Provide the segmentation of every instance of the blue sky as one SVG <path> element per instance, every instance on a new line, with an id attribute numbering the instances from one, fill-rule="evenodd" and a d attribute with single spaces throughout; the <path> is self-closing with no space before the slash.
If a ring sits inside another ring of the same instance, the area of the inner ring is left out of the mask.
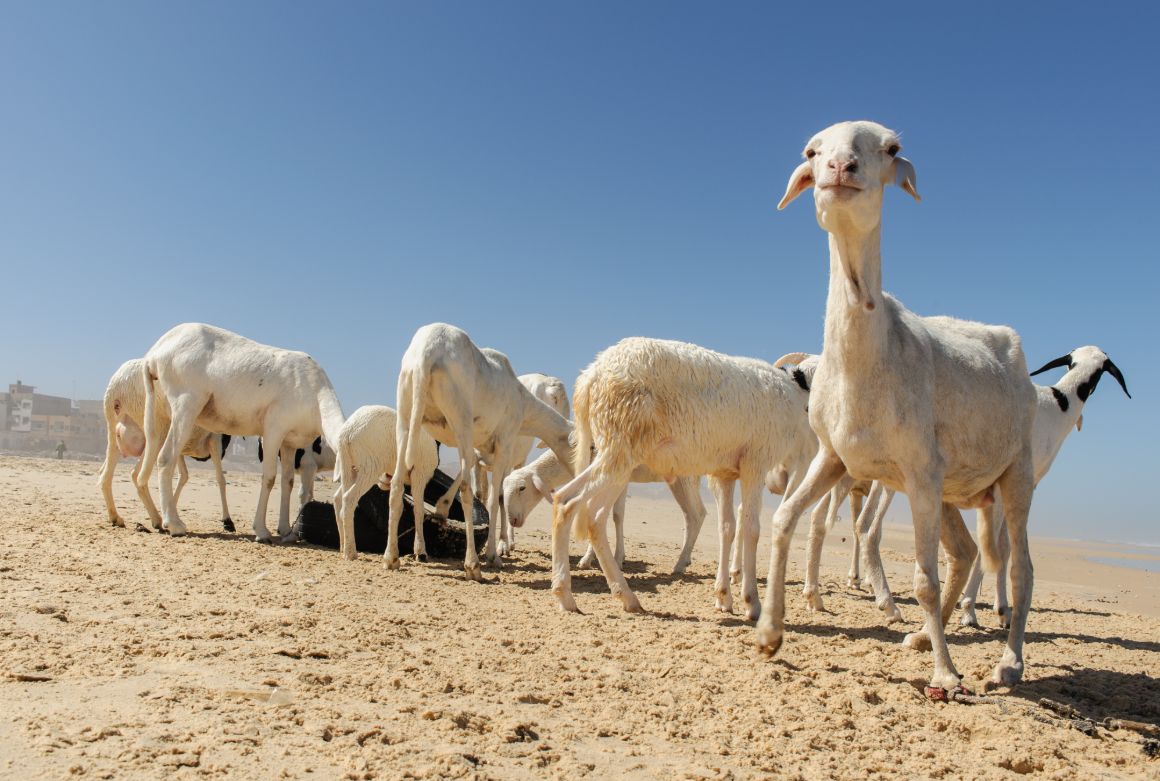
<path id="1" fill-rule="evenodd" d="M 820 350 L 827 268 L 825 239 L 806 200 L 778 214 L 774 207 L 809 135 L 838 120 L 870 117 L 900 131 L 925 201 L 886 194 L 883 284 L 915 311 L 1010 324 L 1020 332 L 1032 366 L 1091 342 L 1105 348 L 1127 375 L 1133 401 L 1105 380 L 1037 495 L 1031 527 L 1036 534 L 1160 542 L 1160 516 L 1146 487 L 1158 469 L 1156 310 L 1160 291 L 1156 248 L 1160 60 L 1153 53 L 1160 13 L 1147 4 L 1117 6 L 868 4 L 673 3 L 5 3 L 0 4 L 0 261 L 4 270 L 0 382 L 22 380 L 50 393 L 98 398 L 111 372 L 178 322 L 200 319 L 272 344 L 307 350 L 328 370 L 348 413 L 365 403 L 392 403 L 399 359 L 417 326 L 441 319 L 464 327 L 479 344 L 506 351 L 518 372 L 543 371 L 571 381 L 599 350 L 629 334 L 684 339 L 723 351 L 772 359 L 785 352 Z"/>

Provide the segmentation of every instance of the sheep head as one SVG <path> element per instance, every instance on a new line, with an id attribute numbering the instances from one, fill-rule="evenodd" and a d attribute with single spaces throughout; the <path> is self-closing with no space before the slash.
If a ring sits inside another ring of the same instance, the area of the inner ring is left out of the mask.
<path id="1" fill-rule="evenodd" d="M 1029 374 L 1034 376 L 1057 367 L 1066 366 L 1069 374 L 1076 372 L 1079 382 L 1076 388 L 1076 393 L 1081 402 L 1085 402 L 1095 390 L 1100 378 L 1104 372 L 1111 374 L 1117 381 L 1126 395 L 1131 398 L 1126 386 L 1126 381 L 1120 369 L 1099 347 L 1085 345 L 1047 363 Z"/>
<path id="2" fill-rule="evenodd" d="M 921 200 L 916 188 L 915 167 L 906 159 L 898 155 L 902 145 L 897 134 L 876 122 L 865 121 L 836 123 L 817 134 L 807 143 L 803 153 L 805 159 L 792 174 L 778 209 L 782 209 L 807 189 L 813 187 L 817 217 L 820 227 L 832 233 L 851 227 L 863 233 L 874 228 L 880 223 L 883 187 L 896 183 L 917 200 Z"/>

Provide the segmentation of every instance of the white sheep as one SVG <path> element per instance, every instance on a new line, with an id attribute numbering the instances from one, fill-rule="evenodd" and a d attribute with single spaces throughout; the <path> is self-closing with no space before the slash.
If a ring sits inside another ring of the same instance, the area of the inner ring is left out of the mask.
<path id="1" fill-rule="evenodd" d="M 522 526 L 528 516 L 542 500 L 551 498 L 552 491 L 574 477 L 569 464 L 562 464 L 554 452 L 548 451 L 526 466 L 513 470 L 504 481 L 503 488 L 506 514 L 513 528 Z M 706 515 L 706 509 L 700 497 L 698 478 L 678 477 L 670 482 L 641 465 L 632 472 L 631 479 L 632 483 L 650 483 L 665 482 L 684 514 L 685 524 L 682 550 L 673 569 L 673 574 L 683 574 L 691 562 L 692 551 Z M 623 565 L 624 557 L 623 523 L 626 494 L 622 494 L 612 508 L 616 539 L 615 557 L 618 564 Z M 595 549 L 591 545 L 578 564 L 580 568 L 596 566 Z"/>
<path id="2" fill-rule="evenodd" d="M 104 411 L 107 433 L 106 457 L 99 474 L 98 483 L 101 489 L 110 521 L 114 526 L 125 527 L 125 522 L 115 507 L 112 486 L 116 466 L 120 457 L 140 457 L 145 447 L 145 436 L 142 428 L 145 411 L 145 388 L 142 379 L 143 359 L 132 359 L 121 365 L 110 379 L 104 395 Z M 223 526 L 231 531 L 233 526 L 227 502 L 225 479 L 222 470 L 221 459 L 230 439 L 195 426 L 183 449 L 178 464 L 180 475 L 173 502 L 178 501 L 182 489 L 188 480 L 188 471 L 185 461 L 186 456 L 199 460 L 212 460 L 221 500 Z M 137 478 L 142 464 L 139 460 L 131 472 L 133 483 L 154 527 L 160 529 L 163 522 L 147 486 L 137 486 Z M 168 418 L 167 409 L 162 412 Z"/>
<path id="3" fill-rule="evenodd" d="M 516 377 L 533 396 L 544 402 L 566 420 L 570 418 L 570 410 L 566 388 L 561 379 L 539 373 L 529 373 Z M 502 556 L 509 555 L 515 548 L 514 525 L 510 522 L 508 508 L 501 502 L 500 535 L 497 552 Z M 475 478 L 480 501 L 486 504 L 490 495 L 490 487 L 487 482 L 487 474 L 491 468 L 486 462 L 486 457 L 477 452 L 477 463 Z M 514 457 L 512 468 L 516 469 L 524 466 L 535 442 L 535 437 L 519 436 L 513 448 Z M 546 446 L 541 442 L 540 447 Z"/>
<path id="4" fill-rule="evenodd" d="M 1031 377 L 1053 368 L 1068 366 L 1069 370 L 1055 386 L 1035 386 L 1037 394 L 1037 409 L 1032 431 L 1032 460 L 1036 486 L 1047 473 L 1068 434 L 1082 426 L 1082 410 L 1087 399 L 1105 371 L 1113 375 L 1127 394 L 1125 381 L 1118 367 L 1096 346 L 1079 347 L 1031 373 Z M 876 483 L 867 501 L 866 515 L 856 520 L 856 540 L 862 539 L 868 580 L 875 593 L 878 606 L 887 613 L 887 624 L 901 619 L 901 614 L 895 604 L 883 567 L 880 554 L 881 524 L 895 492 Z M 1006 627 L 1010 614 L 1006 593 L 1007 538 L 1001 494 L 995 496 L 991 525 L 1000 556 L 1000 567 L 995 574 L 996 588 L 995 612 L 1000 616 L 1000 625 Z M 962 614 L 959 622 L 965 626 L 978 626 L 975 605 L 983 574 L 982 557 L 977 555 L 960 603 Z M 816 585 L 820 546 L 810 552 L 810 567 L 807 571 L 807 590 L 811 581 Z"/>
<path id="5" fill-rule="evenodd" d="M 577 611 L 571 590 L 567 544 L 573 519 L 578 513 L 580 534 L 591 542 L 613 594 L 620 597 L 627 612 L 642 610 L 609 549 L 605 531 L 606 519 L 638 466 L 643 465 L 667 480 L 682 475 L 709 475 L 721 514 L 721 554 L 715 588 L 719 610 L 732 610 L 727 552 L 733 540 L 732 482 L 741 480 L 743 566 L 742 595 L 748 613 L 754 618 L 758 609 L 755 564 L 761 491 L 771 471 L 784 466 L 791 489 L 800 481 L 817 445 L 804 413 L 809 397 L 788 372 L 761 361 L 724 355 L 692 344 L 636 337 L 624 340 L 600 353 L 578 378 L 573 399 L 577 437 L 575 478 L 555 492 L 553 524 L 553 592 L 564 610 Z"/>
<path id="6" fill-rule="evenodd" d="M 284 467 L 278 532 L 283 542 L 293 539 L 289 514 L 293 451 L 308 447 L 320 434 L 329 445 L 335 443 L 343 421 L 341 406 L 325 371 L 307 354 L 268 346 L 223 329 L 200 323 L 179 324 L 162 336 L 146 354 L 142 371 L 146 393 L 145 427 L 147 446 L 137 485 L 146 485 L 155 461 L 160 467 L 163 525 L 172 536 L 186 533 L 186 527 L 178 516 L 172 493 L 172 475 L 179 453 L 178 444 L 186 441 L 195 425 L 233 435 L 261 436 L 270 451 L 279 452 Z M 274 485 L 277 459 L 267 458 L 264 464 L 253 528 L 258 542 L 271 541 L 265 522 L 269 494 Z M 159 394 L 167 401 L 173 419 L 166 434 L 157 413 Z"/>
<path id="7" fill-rule="evenodd" d="M 804 162 L 793 172 L 779 209 L 813 186 L 818 224 L 829 233 L 830 273 L 822 352 L 809 408 L 809 420 L 822 443 L 805 479 L 781 504 L 774 516 L 774 538 L 765 603 L 756 632 L 759 649 L 774 654 L 783 642 L 785 571 L 791 536 L 799 516 L 828 492 L 846 472 L 857 479 L 876 479 L 909 495 L 912 509 L 916 548 L 915 594 L 926 615 L 924 632 L 907 635 L 906 646 L 933 649 L 932 689 L 954 690 L 961 685 L 947 647 L 944 628 L 966 580 L 976 551 L 957 508 L 991 505 L 997 489 L 1003 493 L 1013 554 L 1014 618 L 1005 651 L 992 680 L 1011 686 L 1023 673 L 1022 647 L 1033 579 L 1026 529 L 1034 484 L 1031 463 L 1031 431 L 1036 401 L 1018 336 L 1012 329 L 941 317 L 918 317 L 882 291 L 880 243 L 884 185 L 895 182 L 918 200 L 914 166 L 897 155 L 901 147 L 897 134 L 874 122 L 844 122 L 821 131 L 806 145 Z M 990 568 L 998 566 L 988 507 L 980 514 L 987 531 L 983 554 Z M 940 536 L 951 563 L 941 610 L 938 559 Z"/>
<path id="8" fill-rule="evenodd" d="M 1034 376 L 1051 369 L 1065 366 L 1069 369 L 1054 386 L 1036 386 L 1038 405 L 1032 436 L 1032 459 L 1036 486 L 1045 477 L 1069 434 L 1082 428 L 1084 407 L 1105 371 L 1113 376 L 1130 399 L 1123 373 L 1099 347 L 1084 345 L 1030 373 Z M 1009 551 L 1005 531 L 1005 520 L 1000 497 L 996 497 L 993 528 L 1000 557 L 1000 565 L 996 575 L 996 598 L 994 607 L 1002 626 L 1006 626 L 1010 615 L 1006 594 L 1006 570 Z M 960 624 L 978 626 L 975 605 L 983 575 L 982 560 L 976 559 L 960 605 L 963 611 Z"/>
<path id="9" fill-rule="evenodd" d="M 533 396 L 517 379 L 506 356 L 496 350 L 477 348 L 465 332 L 448 324 L 436 323 L 419 328 L 403 356 L 397 389 L 398 411 L 397 435 L 398 453 L 395 480 L 406 480 L 417 463 L 420 429 L 424 427 L 438 440 L 457 447 L 461 467 L 452 487 L 435 508 L 444 514 L 455 489 L 460 489 L 463 508 L 472 508 L 472 482 L 477 450 L 484 455 L 491 466 L 497 486 L 501 486 L 516 456 L 514 449 L 518 436 L 539 437 L 564 460 L 570 459 L 570 424 L 548 405 Z M 385 564 L 389 568 L 399 568 L 397 529 L 403 507 L 401 490 L 392 490 Z M 490 565 L 498 565 L 497 545 L 501 490 L 492 491 L 488 503 L 490 523 L 486 557 Z M 468 578 L 480 580 L 482 575 L 473 536 L 468 533 L 464 569 Z M 417 559 L 425 555 L 421 523 L 416 528 L 414 549 Z"/>
<path id="10" fill-rule="evenodd" d="M 369 405 L 358 408 L 344 423 L 339 433 L 334 473 L 337 481 L 333 496 L 333 500 L 340 541 L 340 552 L 344 558 L 352 560 L 357 557 L 354 533 L 354 513 L 360 498 L 376 483 L 382 484 L 384 476 L 388 488 L 395 469 L 398 448 L 396 439 L 397 417 L 395 410 L 387 406 Z M 409 471 L 416 525 L 423 521 L 423 492 L 439 464 L 436 442 L 425 432 L 420 432 L 421 443 L 415 450 L 417 462 Z"/>

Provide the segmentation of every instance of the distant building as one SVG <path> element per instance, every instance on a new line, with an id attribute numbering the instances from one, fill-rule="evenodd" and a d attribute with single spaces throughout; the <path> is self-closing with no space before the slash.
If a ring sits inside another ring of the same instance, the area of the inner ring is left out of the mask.
<path id="1" fill-rule="evenodd" d="M 35 387 L 19 381 L 8 386 L 8 391 L 0 402 L 0 409 L 3 413 L 0 435 L 0 446 L 11 449 L 26 450 L 52 449 L 62 440 L 70 452 L 101 454 L 104 450 L 105 428 L 102 401 L 85 400 L 74 402 L 68 398 L 36 393 Z"/>

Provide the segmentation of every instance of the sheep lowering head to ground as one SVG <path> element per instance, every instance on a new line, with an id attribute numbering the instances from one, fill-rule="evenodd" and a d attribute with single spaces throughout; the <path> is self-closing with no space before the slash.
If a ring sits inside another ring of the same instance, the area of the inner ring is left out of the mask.
<path id="1" fill-rule="evenodd" d="M 613 594 L 620 597 L 627 612 L 642 610 L 609 549 L 605 531 L 606 519 L 638 466 L 645 466 L 665 480 L 686 475 L 709 475 L 720 508 L 729 509 L 723 520 L 722 540 L 732 541 L 731 515 L 733 483 L 740 479 L 742 498 L 742 594 L 748 615 L 755 618 L 758 608 L 755 561 L 761 491 L 770 472 L 783 464 L 791 487 L 797 485 L 818 445 L 804 414 L 809 397 L 789 373 L 761 361 L 724 355 L 692 344 L 636 337 L 624 340 L 600 353 L 578 378 L 573 400 L 577 436 L 575 478 L 555 492 L 553 524 L 553 591 L 564 610 L 577 611 L 571 589 L 568 548 L 573 516 L 578 516 L 579 534 L 591 542 Z M 716 587 L 719 609 L 730 609 L 727 544 L 723 544 Z"/>
<path id="2" fill-rule="evenodd" d="M 140 457 L 144 452 L 147 440 L 143 429 L 146 400 L 142 375 L 143 359 L 132 359 L 122 364 L 110 379 L 104 395 L 103 405 L 107 436 L 106 456 L 98 480 L 105 502 L 110 523 L 124 528 L 125 523 L 115 507 L 112 485 L 116 465 L 120 457 Z M 184 457 L 213 461 L 222 509 L 222 524 L 228 530 L 233 530 L 226 494 L 225 481 L 220 462 L 230 439 L 195 425 L 182 448 L 178 467 L 180 475 L 174 494 L 174 504 L 178 501 L 182 489 L 189 479 Z M 138 461 L 131 473 L 135 487 L 155 529 L 162 528 L 162 518 L 155 505 L 147 485 L 136 484 L 142 461 Z M 167 404 L 157 408 L 167 426 L 169 414 Z"/>
<path id="3" fill-rule="evenodd" d="M 765 604 L 756 632 L 759 648 L 773 655 L 783 640 L 786 561 L 793 529 L 802 513 L 820 499 L 847 473 L 859 480 L 880 480 L 889 488 L 906 492 L 911 502 L 916 547 L 915 594 L 926 615 L 924 631 L 906 636 L 908 647 L 933 649 L 932 688 L 951 690 L 961 685 L 947 646 L 944 628 L 965 583 L 976 551 L 957 508 L 991 506 L 996 490 L 1003 494 L 1013 555 L 1014 618 L 1005 651 L 993 675 L 993 682 L 1012 685 L 1022 677 L 1024 628 L 1031 600 L 1032 572 L 1026 529 L 1033 488 L 1030 437 L 1036 402 L 1019 339 L 1013 329 L 942 317 L 918 317 L 881 289 L 881 217 L 885 185 L 896 184 L 917 200 L 915 167 L 901 155 L 899 135 L 878 123 L 862 121 L 838 123 L 817 133 L 804 148 L 804 161 L 792 173 L 779 209 L 813 187 L 816 221 L 829 235 L 830 277 L 825 316 L 824 344 L 810 401 L 809 421 L 821 445 L 803 483 L 789 493 L 774 515 L 774 539 Z M 940 538 L 950 560 L 945 594 L 940 595 L 938 556 Z M 994 545 L 983 542 L 984 556 L 991 569 L 999 565 Z"/>
<path id="4" fill-rule="evenodd" d="M 438 440 L 456 447 L 461 465 L 449 495 L 458 488 L 464 508 L 472 506 L 472 480 L 478 451 L 487 458 L 498 488 L 489 495 L 490 531 L 487 544 L 488 564 L 498 565 L 498 525 L 502 483 L 513 463 L 515 442 L 521 435 L 541 438 L 564 461 L 571 460 L 570 423 L 520 384 L 506 356 L 495 350 L 477 347 L 463 330 L 447 324 L 435 323 L 418 329 L 402 359 L 397 388 L 398 406 L 396 480 L 406 480 L 415 466 L 422 427 Z M 401 491 L 391 491 L 387 547 L 383 557 L 387 568 L 399 567 L 397 528 L 403 508 Z M 482 573 L 473 538 L 468 536 L 464 566 L 466 577 L 480 581 Z M 416 558 L 424 555 L 422 526 L 417 524 L 414 547 Z"/>

